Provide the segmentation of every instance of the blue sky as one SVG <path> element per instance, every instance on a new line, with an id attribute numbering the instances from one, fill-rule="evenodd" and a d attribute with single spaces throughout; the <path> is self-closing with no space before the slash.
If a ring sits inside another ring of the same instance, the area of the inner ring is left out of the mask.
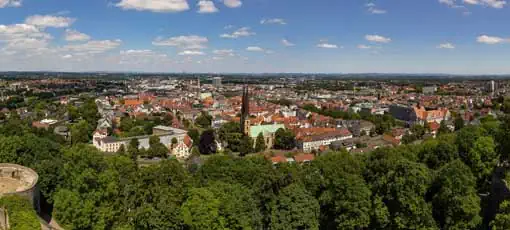
<path id="1" fill-rule="evenodd" d="M 446 73 L 469 74 L 510 74 L 510 11 L 506 0 L 376 0 L 372 1 L 352 0 L 109 0 L 0 0 L 0 70 L 108 71 L 181 72 L 302 72 L 345 73 L 379 72 L 384 73 Z"/>

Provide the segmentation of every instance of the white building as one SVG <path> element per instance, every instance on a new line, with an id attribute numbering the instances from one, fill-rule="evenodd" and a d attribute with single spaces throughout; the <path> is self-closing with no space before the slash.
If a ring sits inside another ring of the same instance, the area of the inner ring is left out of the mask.
<path id="1" fill-rule="evenodd" d="M 316 135 L 303 137 L 302 139 L 298 140 L 298 148 L 299 148 L 304 152 L 310 152 L 314 150 L 320 150 L 322 146 L 327 147 L 325 146 L 329 146 L 332 142 L 345 140 L 348 139 L 353 138 L 353 136 L 351 132 L 347 129 L 341 129 L 336 131 L 323 134 Z"/>
<path id="2" fill-rule="evenodd" d="M 187 131 L 170 127 L 164 126 L 157 126 L 153 128 L 153 136 L 158 136 L 162 144 L 166 146 L 170 150 L 172 150 L 172 154 L 183 157 L 189 156 L 189 148 L 183 147 L 186 146 L 185 139 L 187 136 Z M 139 142 L 139 149 L 149 149 L 150 146 L 149 141 L 151 135 L 123 138 L 116 138 L 108 135 L 103 131 L 96 131 L 93 136 L 93 145 L 99 150 L 103 152 L 113 153 L 117 152 L 122 145 L 124 145 L 126 149 L 132 139 L 137 139 Z M 172 147 L 172 140 L 173 138 L 177 139 L 177 145 Z"/>

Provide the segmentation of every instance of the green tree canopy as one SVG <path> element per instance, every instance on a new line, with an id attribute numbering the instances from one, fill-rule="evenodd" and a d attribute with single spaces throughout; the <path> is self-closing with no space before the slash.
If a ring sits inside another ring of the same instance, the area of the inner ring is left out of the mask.
<path id="1" fill-rule="evenodd" d="M 433 194 L 432 201 L 434 217 L 441 229 L 476 229 L 481 222 L 480 211 L 480 201 L 476 189 L 476 181 L 470 169 L 461 160 L 456 160 L 444 166 L 439 170 L 438 175 L 431 189 Z"/>
<path id="2" fill-rule="evenodd" d="M 264 134 L 260 133 L 259 134 L 257 137 L 255 145 L 255 152 L 261 152 L 265 151 L 267 147 L 266 146 L 265 140 L 263 135 Z"/>
<path id="3" fill-rule="evenodd" d="M 295 148 L 296 144 L 295 135 L 289 130 L 281 128 L 276 131 L 275 135 L 275 139 L 274 148 L 277 149 L 290 150 L 294 148 Z"/>
<path id="4" fill-rule="evenodd" d="M 312 196 L 299 184 L 291 184 L 281 190 L 273 204 L 272 203 L 271 221 L 270 225 L 271 229 L 280 230 L 311 229 L 319 229 L 319 218 L 320 206 L 317 200 Z"/>

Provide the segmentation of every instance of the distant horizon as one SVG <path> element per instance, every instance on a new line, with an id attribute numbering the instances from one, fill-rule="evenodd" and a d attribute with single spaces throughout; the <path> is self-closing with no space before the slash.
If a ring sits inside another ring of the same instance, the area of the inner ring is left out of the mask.
<path id="1" fill-rule="evenodd" d="M 279 74 L 284 75 L 288 74 L 305 75 L 401 75 L 399 76 L 407 75 L 422 76 L 426 75 L 441 76 L 488 76 L 503 77 L 507 76 L 510 77 L 510 73 L 502 74 L 468 74 L 446 73 L 424 73 L 386 72 L 360 72 L 346 73 L 324 72 L 162 72 L 140 71 L 74 71 L 62 71 L 40 70 L 20 71 L 22 70 L 9 70 L 5 71 L 0 71 L 0 74 L 5 73 L 63 73 L 80 74 L 93 73 L 98 74 L 102 73 L 115 74 L 181 74 L 185 75 L 194 74 L 205 74 L 224 75 L 277 75 Z"/>

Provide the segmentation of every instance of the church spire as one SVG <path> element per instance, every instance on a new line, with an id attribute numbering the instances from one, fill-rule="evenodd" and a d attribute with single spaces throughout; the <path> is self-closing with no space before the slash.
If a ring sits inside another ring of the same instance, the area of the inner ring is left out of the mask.
<path id="1" fill-rule="evenodd" d="M 250 115 L 249 110 L 249 92 L 248 87 L 249 86 L 245 85 L 243 87 L 242 103 L 241 112 L 241 116 L 240 123 L 241 131 L 244 135 L 248 135 L 249 133 L 250 124 L 249 115 Z"/>

